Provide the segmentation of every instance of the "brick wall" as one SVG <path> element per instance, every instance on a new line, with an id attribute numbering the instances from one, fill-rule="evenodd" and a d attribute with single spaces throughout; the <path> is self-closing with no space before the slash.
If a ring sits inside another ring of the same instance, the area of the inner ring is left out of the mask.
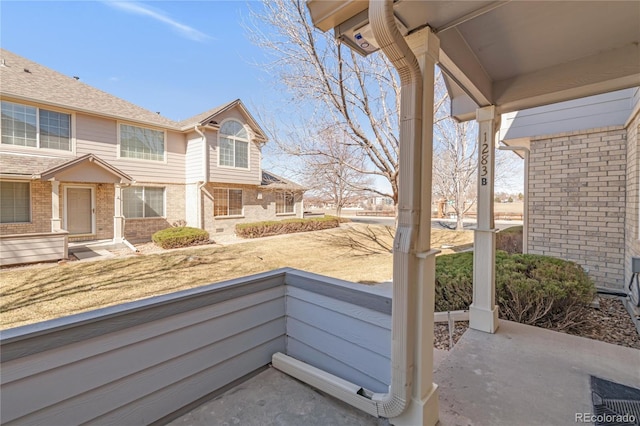
<path id="1" fill-rule="evenodd" d="M 627 170 L 627 131 L 619 126 L 557 135 L 552 137 L 531 139 L 529 171 L 529 183 L 528 252 L 535 254 L 543 254 L 574 261 L 585 268 L 598 286 L 622 289 L 624 278 L 626 174 Z"/>
<path id="2" fill-rule="evenodd" d="M 209 183 L 204 187 L 203 200 L 204 229 L 208 231 L 213 239 L 216 234 L 234 234 L 236 224 L 241 223 L 253 222 L 271 220 L 277 220 L 298 217 L 302 217 L 302 194 L 295 194 L 295 200 L 294 214 L 290 215 L 276 215 L 276 209 L 275 205 L 276 195 L 276 191 L 259 188 L 255 186 Z M 212 196 L 214 188 L 235 188 L 243 190 L 243 209 L 244 213 L 242 217 L 213 217 L 213 210 L 214 201 Z M 258 193 L 262 193 L 262 199 L 258 199 Z"/>
<path id="3" fill-rule="evenodd" d="M 125 238 L 131 242 L 136 242 L 149 241 L 154 233 L 158 231 L 172 226 L 176 221 L 185 219 L 185 185 L 179 184 L 160 185 L 154 184 L 139 184 L 142 186 L 161 186 L 165 187 L 165 212 L 166 216 L 162 218 L 145 218 L 141 219 L 135 218 L 129 218 L 125 219 Z"/>
<path id="4" fill-rule="evenodd" d="M 627 132 L 627 182 L 626 195 L 627 199 L 626 208 L 625 241 L 625 274 L 624 279 L 625 289 L 629 282 L 631 277 L 631 257 L 640 257 L 640 152 L 640 114 L 637 114 L 634 120 L 629 126 Z M 634 284 L 633 288 L 635 301 L 637 301 L 639 296 Z"/>
<path id="5" fill-rule="evenodd" d="M 30 183 L 31 199 L 31 222 L 27 223 L 4 224 L 0 224 L 0 234 L 5 235 L 13 234 L 32 233 L 51 232 L 51 216 L 52 206 L 51 183 L 47 181 L 32 180 Z"/>

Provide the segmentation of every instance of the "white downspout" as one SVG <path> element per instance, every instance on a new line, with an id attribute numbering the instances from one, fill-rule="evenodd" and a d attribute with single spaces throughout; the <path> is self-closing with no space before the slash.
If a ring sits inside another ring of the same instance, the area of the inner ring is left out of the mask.
<path id="1" fill-rule="evenodd" d="M 415 183 L 421 180 L 420 167 L 422 136 L 422 74 L 416 57 L 400 33 L 395 22 L 392 0 L 378 1 L 371 0 L 369 6 L 369 21 L 375 38 L 381 49 L 397 70 L 401 81 L 400 112 L 399 165 L 400 174 L 399 178 L 398 223 L 394 245 L 392 328 L 391 382 L 388 394 L 374 395 L 372 399 L 376 401 L 380 417 L 395 418 L 404 412 L 412 395 L 413 379 L 415 364 L 415 326 L 410 322 L 416 320 L 414 302 L 416 282 L 412 283 L 417 277 L 411 270 L 416 252 L 419 228 L 416 227 L 420 208 L 420 186 Z"/>
<path id="2" fill-rule="evenodd" d="M 392 424 L 405 425 L 435 424 L 438 420 L 437 387 L 432 384 L 433 320 L 433 289 L 436 251 L 430 250 L 431 146 L 423 147 L 423 132 L 425 142 L 431 143 L 433 96 L 423 96 L 423 76 L 418 60 L 396 27 L 393 11 L 393 0 L 369 0 L 369 21 L 377 43 L 396 68 L 401 78 L 400 156 L 399 161 L 400 177 L 398 213 L 398 225 L 394 242 L 391 377 L 389 392 L 385 394 L 372 393 L 328 373 L 280 353 L 275 354 L 272 359 L 273 366 L 362 410 L 371 414 L 392 419 Z M 431 42 L 425 54 L 425 77 L 430 77 L 431 87 L 424 89 L 433 93 L 433 66 L 439 50 L 436 37 L 429 33 Z M 424 311 L 416 312 L 418 304 L 427 305 Z M 423 109 L 426 113 L 429 123 L 423 123 Z M 414 409 L 408 406 L 416 403 Z"/>
<path id="3" fill-rule="evenodd" d="M 199 228 L 204 229 L 204 222 L 202 212 L 202 201 L 201 192 L 203 187 L 205 186 L 209 179 L 208 172 L 208 142 L 205 134 L 200 129 L 198 125 L 194 125 L 194 131 L 200 135 L 202 139 L 202 175 L 203 179 L 197 184 L 196 196 L 197 222 Z"/>

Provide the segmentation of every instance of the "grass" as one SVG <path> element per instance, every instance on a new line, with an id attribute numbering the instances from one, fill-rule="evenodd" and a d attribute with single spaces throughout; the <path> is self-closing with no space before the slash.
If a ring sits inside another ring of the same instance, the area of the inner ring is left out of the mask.
<path id="1" fill-rule="evenodd" d="M 391 247 L 392 236 L 381 226 L 367 226 L 354 224 L 333 230 L 279 236 L 231 245 L 168 251 L 160 254 L 115 258 L 94 262 L 74 262 L 4 270 L 0 274 L 0 328 L 5 329 L 144 298 L 284 267 L 290 267 L 356 282 L 374 283 L 392 279 L 392 255 L 387 247 Z M 443 244 L 462 247 L 474 239 L 471 231 L 460 232 L 432 230 L 432 243 L 436 249 Z M 356 247 L 349 245 L 348 241 L 356 241 Z"/>

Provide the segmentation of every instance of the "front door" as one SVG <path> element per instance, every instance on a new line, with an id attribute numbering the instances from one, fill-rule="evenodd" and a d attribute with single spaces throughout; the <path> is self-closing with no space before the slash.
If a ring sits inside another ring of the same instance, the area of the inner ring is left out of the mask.
<path id="1" fill-rule="evenodd" d="M 94 213 L 93 202 L 93 189 L 89 187 L 68 187 L 66 190 L 66 223 L 67 231 L 71 234 L 93 234 L 93 217 Z"/>

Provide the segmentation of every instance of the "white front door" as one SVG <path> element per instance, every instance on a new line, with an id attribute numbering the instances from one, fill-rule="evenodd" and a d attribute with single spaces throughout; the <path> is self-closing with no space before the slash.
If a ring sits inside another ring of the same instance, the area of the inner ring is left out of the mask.
<path id="1" fill-rule="evenodd" d="M 93 188 L 89 187 L 66 187 L 66 201 L 65 205 L 66 211 L 66 229 L 71 234 L 94 234 L 93 229 L 95 210 L 93 200 Z"/>

